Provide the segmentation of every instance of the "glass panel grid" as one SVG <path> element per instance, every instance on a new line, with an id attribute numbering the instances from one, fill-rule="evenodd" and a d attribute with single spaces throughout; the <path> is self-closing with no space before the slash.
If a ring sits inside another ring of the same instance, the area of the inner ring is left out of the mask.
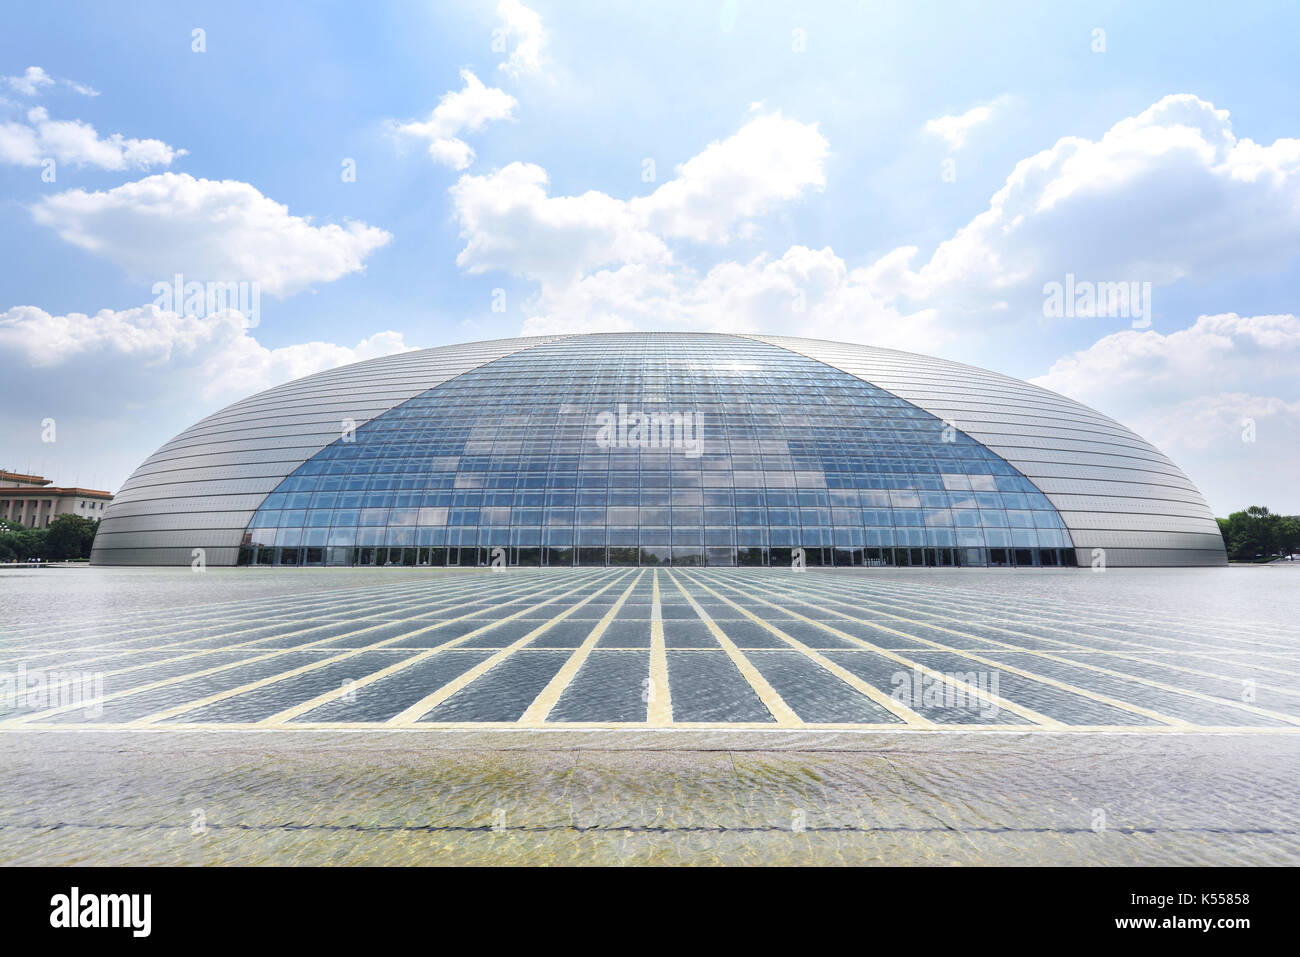
<path id="1" fill-rule="evenodd" d="M 420 394 L 328 446 L 282 481 L 254 515 L 244 544 L 263 548 L 327 547 L 323 561 L 348 563 L 486 564 L 497 547 L 511 564 L 644 563 L 790 564 L 801 553 L 808 564 L 971 564 L 1060 563 L 1072 544 L 1056 511 L 1031 482 L 999 456 L 928 412 L 842 371 L 766 343 L 722 336 L 618 334 L 552 342 L 499 359 Z"/>

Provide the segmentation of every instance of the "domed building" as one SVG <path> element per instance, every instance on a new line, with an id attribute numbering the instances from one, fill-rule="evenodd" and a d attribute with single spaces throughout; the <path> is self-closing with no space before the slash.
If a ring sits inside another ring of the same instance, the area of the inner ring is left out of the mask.
<path id="1" fill-rule="evenodd" d="M 203 419 L 154 452 L 125 483 L 101 522 L 92 563 L 188 565 L 200 554 L 211 565 L 569 566 L 574 565 L 901 566 L 1223 565 L 1227 560 L 1218 527 L 1202 496 L 1174 463 L 1130 430 L 1079 403 L 1018 380 L 962 364 L 887 349 L 784 337 L 694 333 L 618 333 L 510 339 L 407 352 L 322 372 L 251 396 Z"/>

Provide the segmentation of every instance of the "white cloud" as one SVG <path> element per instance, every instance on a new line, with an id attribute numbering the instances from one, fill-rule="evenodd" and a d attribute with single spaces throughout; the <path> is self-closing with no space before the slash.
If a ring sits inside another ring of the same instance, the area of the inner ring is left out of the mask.
<path id="1" fill-rule="evenodd" d="M 458 170 L 463 169 L 470 165 L 475 155 L 474 151 L 467 143 L 457 138 L 432 140 L 428 147 L 428 153 L 435 162 Z"/>
<path id="2" fill-rule="evenodd" d="M 729 139 L 713 144 L 677 168 L 677 176 L 647 196 L 625 201 L 594 190 L 578 196 L 548 196 L 548 174 L 536 165 L 516 162 L 485 176 L 463 176 L 451 189 L 453 210 L 466 243 L 456 262 L 472 274 L 497 269 L 553 284 L 571 282 L 601 266 L 672 262 L 667 239 L 727 242 L 738 227 L 775 206 L 824 185 L 823 165 L 829 146 L 814 124 L 802 124 L 775 113 L 754 118 Z"/>
<path id="3" fill-rule="evenodd" d="M 1073 273 L 1083 281 L 1169 283 L 1189 275 L 1264 267 L 1293 258 L 1300 232 L 1300 139 L 1281 139 L 1266 147 L 1234 136 L 1227 113 L 1191 95 L 1168 96 L 1137 116 L 1120 121 L 1096 141 L 1071 136 L 1018 164 L 985 209 L 917 267 L 918 248 L 902 246 L 863 264 L 847 265 L 830 249 L 808 250 L 798 246 L 746 262 L 707 260 L 708 250 L 693 246 L 690 257 L 679 256 L 678 241 L 723 244 L 738 235 L 755 235 L 754 218 L 822 187 L 829 145 L 815 126 L 760 112 L 732 137 L 711 145 L 678 167 L 674 178 L 646 196 L 623 201 L 594 190 L 577 196 L 549 196 L 545 170 L 522 162 L 481 177 L 464 176 L 452 189 L 453 209 L 465 243 L 457 262 L 469 272 L 506 271 L 538 283 L 526 311 L 525 330 L 686 326 L 797 332 L 870 341 L 924 351 L 966 336 L 970 343 L 996 325 L 1043 323 L 1044 284 Z M 797 287 L 807 311 L 791 314 Z"/>
<path id="4" fill-rule="evenodd" d="M 43 155 L 38 137 L 32 128 L 18 123 L 2 122 L 0 126 L 0 162 L 16 165 L 27 166 L 40 165 Z"/>
<path id="5" fill-rule="evenodd" d="M 676 260 L 670 242 L 726 243 L 761 215 L 823 187 L 829 145 L 815 124 L 805 124 L 771 113 L 754 116 L 733 136 L 714 143 L 678 167 L 675 176 L 648 195 L 624 201 L 595 190 L 576 196 L 549 196 L 547 172 L 534 164 L 514 163 L 489 175 L 463 176 L 449 192 L 465 244 L 457 263 L 472 274 L 499 269 L 539 283 L 526 305 L 525 334 L 655 328 L 806 333 L 892 344 L 932 343 L 933 314 L 925 310 L 906 316 L 873 294 L 863 273 L 853 271 L 830 249 L 792 247 L 779 257 L 762 255 L 745 262 L 723 261 L 700 272 Z"/>
<path id="6" fill-rule="evenodd" d="M 43 88 L 54 85 L 56 81 L 43 68 L 36 66 L 29 66 L 22 75 L 0 77 L 0 85 L 9 87 L 22 95 L 30 97 L 39 95 Z M 64 86 L 81 95 L 92 97 L 98 96 L 99 92 L 88 85 L 69 79 L 63 79 L 58 81 Z"/>
<path id="7" fill-rule="evenodd" d="M 53 85 L 55 81 L 39 66 L 29 66 L 21 76 L 8 76 L 3 78 L 3 83 L 24 96 L 36 96 L 42 88 Z"/>
<path id="8" fill-rule="evenodd" d="M 539 72 L 545 62 L 545 51 L 546 35 L 540 15 L 516 0 L 501 0 L 496 9 L 502 22 L 500 29 L 503 36 L 515 39 L 516 43 L 508 58 L 500 64 L 500 68 L 513 77 Z"/>
<path id="9" fill-rule="evenodd" d="M 647 229 L 627 203 L 594 190 L 579 196 L 550 197 L 546 194 L 547 172 L 537 165 L 515 162 L 493 173 L 479 176 L 464 175 L 450 190 L 455 215 L 466 243 L 456 262 L 472 274 L 497 269 L 534 279 L 552 282 L 572 281 L 596 266 L 614 263 L 660 262 L 670 258 L 666 245 Z"/>
<path id="10" fill-rule="evenodd" d="M 129 139 L 118 133 L 102 139 L 91 125 L 79 120 L 51 120 L 45 108 L 37 107 L 27 111 L 26 122 L 0 122 L 0 162 L 23 166 L 38 166 L 47 158 L 78 166 L 92 166 L 107 170 L 144 169 L 160 166 L 170 166 L 175 159 L 187 154 L 187 150 L 174 148 L 157 139 Z"/>
<path id="11" fill-rule="evenodd" d="M 0 352 L 34 369 L 45 369 L 89 360 L 112 379 L 117 368 L 125 378 L 159 376 L 207 397 L 233 395 L 240 397 L 276 384 L 344 364 L 407 350 L 400 332 L 381 331 L 351 347 L 316 341 L 275 348 L 263 347 L 250 333 L 252 323 L 237 311 L 228 309 L 213 316 L 187 316 L 148 305 L 126 310 L 102 310 L 92 316 L 81 314 L 53 315 L 33 306 L 14 307 L 0 314 Z M 102 395 L 98 401 L 110 401 L 112 396 Z"/>
<path id="12" fill-rule="evenodd" d="M 1237 450 L 1249 422 L 1253 424 L 1256 444 L 1262 437 L 1277 444 L 1279 450 L 1288 453 L 1281 457 L 1280 471 L 1293 479 L 1294 451 L 1300 439 L 1300 400 L 1288 401 L 1277 397 L 1253 395 L 1241 392 L 1227 393 L 1220 392 L 1197 397 L 1171 405 L 1154 407 L 1139 424 L 1146 436 L 1160 448 L 1187 452 L 1209 452 L 1225 449 Z M 1280 435 L 1288 436 L 1285 441 L 1277 442 Z"/>
<path id="13" fill-rule="evenodd" d="M 402 124 L 397 127 L 398 133 L 429 141 L 428 152 L 435 161 L 459 170 L 468 166 L 474 157 L 474 150 L 458 136 L 464 131 L 475 132 L 481 130 L 487 123 L 510 118 L 518 101 L 500 89 L 486 87 L 472 72 L 466 69 L 460 73 L 464 86 L 462 90 L 445 93 L 427 120 Z"/>
<path id="14" fill-rule="evenodd" d="M 901 247 L 873 266 L 873 279 L 880 294 L 959 304 L 966 309 L 990 309 L 1006 301 L 1023 310 L 1042 303 L 1042 285 L 1071 273 L 1088 281 L 1147 281 L 1160 285 L 1188 276 L 1276 265 L 1294 256 L 1300 225 L 1300 139 L 1279 139 L 1268 147 L 1234 136 L 1227 112 L 1187 94 L 1167 96 L 1139 115 L 1118 122 L 1097 141 L 1070 136 L 1018 164 L 986 209 L 936 249 L 930 260 L 914 270 L 915 247 Z"/>
<path id="15" fill-rule="evenodd" d="M 1291 382 L 1300 356 L 1300 319 L 1293 315 L 1240 316 L 1231 313 L 1199 317 L 1191 327 L 1169 333 L 1127 330 L 1103 337 L 1090 347 L 1058 360 L 1036 383 L 1093 404 L 1108 400 L 1141 403 L 1156 392 L 1179 400 L 1202 395 L 1211 381 L 1216 391 L 1239 386 Z"/>
<path id="16" fill-rule="evenodd" d="M 316 341 L 271 348 L 255 340 L 249 320 L 232 310 L 202 319 L 146 307 L 81 314 L 54 315 L 33 306 L 19 306 L 0 313 L 0 361 L 6 369 L 6 402 L 0 410 L 0 428 L 6 436 L 9 461 L 27 463 L 62 483 L 115 488 L 147 453 L 184 428 L 226 404 L 275 385 L 325 369 L 409 349 L 398 331 L 378 332 L 352 346 Z M 58 442 L 42 443 L 39 424 L 46 418 L 55 419 Z"/>
<path id="17" fill-rule="evenodd" d="M 1300 447 L 1300 388 L 1294 374 L 1300 366 L 1300 318 L 1293 315 L 1240 316 L 1232 313 L 1200 317 L 1190 327 L 1167 334 L 1127 330 L 1104 337 L 1090 347 L 1062 358 L 1033 382 L 1086 403 L 1124 422 L 1168 454 L 1193 477 L 1220 515 L 1252 503 L 1239 500 L 1239 489 L 1252 488 L 1268 506 L 1291 511 L 1300 510 L 1295 474 L 1295 450 Z"/>
<path id="18" fill-rule="evenodd" d="M 816 123 L 804 124 L 775 113 L 757 116 L 728 139 L 713 144 L 675 169 L 677 176 L 654 191 L 650 196 L 632 200 L 629 205 L 657 235 L 725 243 L 733 226 L 763 213 L 780 203 L 792 201 L 810 190 L 820 190 L 826 185 L 823 168 L 830 146 Z"/>
<path id="19" fill-rule="evenodd" d="M 265 196 L 250 184 L 231 180 L 196 179 L 186 174 L 164 173 L 98 193 L 76 189 L 45 198 L 30 208 L 37 222 L 56 230 L 64 240 L 118 265 L 132 275 L 153 282 L 181 273 L 197 281 L 255 281 L 271 296 L 288 296 L 318 282 L 328 282 L 363 269 L 366 257 L 392 240 L 388 231 L 359 222 L 313 226 L 310 218 L 291 215 L 287 207 Z"/>
<path id="20" fill-rule="evenodd" d="M 936 344 L 934 311 L 926 310 L 907 315 L 873 295 L 861 274 L 853 272 L 829 247 L 819 250 L 796 246 L 777 259 L 764 255 L 747 262 L 725 261 L 702 273 L 671 264 L 639 264 L 597 272 L 567 284 L 543 285 L 523 326 L 523 335 L 589 331 L 622 331 L 635 328 L 745 333 L 778 333 L 922 349 Z"/>
<path id="21" fill-rule="evenodd" d="M 977 127 L 989 121 L 1007 102 L 1007 97 L 1000 97 L 991 103 L 974 107 L 964 113 L 957 115 L 947 115 L 929 120 L 925 125 L 926 132 L 939 136 L 947 142 L 950 148 L 955 151 L 963 148 L 970 133 Z"/>

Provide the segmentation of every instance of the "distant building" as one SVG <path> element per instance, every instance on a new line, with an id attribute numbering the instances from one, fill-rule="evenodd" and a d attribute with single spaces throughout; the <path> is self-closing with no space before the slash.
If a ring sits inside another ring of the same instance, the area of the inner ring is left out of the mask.
<path id="1" fill-rule="evenodd" d="M 49 479 L 39 476 L 0 470 L 0 520 L 28 527 L 46 527 L 55 516 L 63 514 L 74 514 L 91 519 L 99 519 L 113 498 L 111 492 L 77 487 L 54 487 Z"/>

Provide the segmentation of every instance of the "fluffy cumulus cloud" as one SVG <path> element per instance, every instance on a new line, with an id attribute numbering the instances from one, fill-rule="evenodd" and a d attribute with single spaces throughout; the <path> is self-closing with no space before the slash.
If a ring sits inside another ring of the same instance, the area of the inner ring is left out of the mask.
<path id="1" fill-rule="evenodd" d="M 151 281 L 169 279 L 177 272 L 197 281 L 254 281 L 270 296 L 287 296 L 318 282 L 328 282 L 363 269 L 366 257 L 390 241 L 390 233 L 358 221 L 317 226 L 307 217 L 297 216 L 250 185 L 239 181 L 198 179 L 186 174 L 163 173 L 97 193 L 76 188 L 41 200 L 30 209 L 36 221 L 57 231 L 64 240 L 117 264 L 133 276 Z"/>
<path id="2" fill-rule="evenodd" d="M 576 196 L 550 196 L 546 171 L 534 164 L 514 163 L 489 174 L 464 176 L 451 189 L 453 210 L 464 241 L 457 263 L 469 272 L 505 271 L 538 283 L 524 326 L 525 333 L 678 327 L 712 330 L 807 331 L 894 344 L 925 341 L 934 316 L 923 309 L 903 315 L 870 292 L 863 272 L 851 270 L 831 249 L 791 248 L 779 256 L 761 255 L 742 262 L 725 259 L 701 271 L 674 257 L 674 245 L 684 242 L 710 249 L 723 248 L 739 235 L 751 233 L 758 218 L 825 187 L 824 166 L 830 147 L 815 123 L 802 123 L 773 112 L 754 116 L 733 135 L 711 145 L 677 167 L 673 177 L 646 196 L 623 200 L 595 190 Z"/>
<path id="3" fill-rule="evenodd" d="M 273 385 L 343 364 L 406 350 L 401 333 L 381 331 L 351 346 L 318 341 L 268 348 L 253 337 L 250 321 L 234 310 L 203 317 L 181 315 L 149 305 L 125 310 L 103 310 L 95 314 L 54 315 L 35 307 L 19 306 L 0 313 L 0 362 L 7 368 L 6 402 L 0 416 L 11 459 L 82 484 L 115 488 L 139 462 L 140 457 L 182 429 L 225 404 Z M 41 422 L 53 418 L 57 428 L 55 444 L 41 442 Z M 89 476 L 84 469 L 93 461 L 99 469 Z"/>
<path id="4" fill-rule="evenodd" d="M 646 197 L 632 200 L 628 205 L 651 231 L 666 237 L 691 239 L 703 242 L 726 242 L 735 226 L 825 185 L 824 165 L 830 146 L 816 123 L 804 124 L 775 112 L 754 118 L 731 137 L 712 144 L 677 168 L 675 177 Z"/>
<path id="5" fill-rule="evenodd" d="M 872 272 L 879 293 L 937 302 L 958 302 L 969 308 L 993 308 L 1003 303 L 1026 309 L 1042 301 L 1042 286 L 1071 272 L 1085 281 L 1171 283 L 1183 277 L 1276 265 L 1293 256 L 1300 229 L 1300 139 L 1279 139 L 1269 146 L 1235 137 L 1228 113 L 1192 95 L 1169 95 L 1138 115 L 1118 122 L 1097 141 L 1071 136 L 1018 164 L 985 210 L 938 247 L 928 261 L 914 266 L 920 250 L 905 246 L 882 258 Z"/>
<path id="6" fill-rule="evenodd" d="M 467 167 L 474 159 L 474 150 L 459 136 L 464 132 L 477 132 L 489 123 L 510 118 L 518 101 L 500 89 L 486 87 L 470 70 L 462 70 L 460 75 L 464 85 L 461 90 L 446 93 L 427 119 L 398 125 L 397 130 L 399 134 L 428 141 L 428 153 L 435 161 L 459 170 Z"/>
<path id="7" fill-rule="evenodd" d="M 539 72 L 545 64 L 546 33 L 540 15 L 516 0 L 501 0 L 496 9 L 501 22 L 494 35 L 494 42 L 499 42 L 503 53 L 508 44 L 513 43 L 513 47 L 499 68 L 514 78 Z"/>
<path id="8" fill-rule="evenodd" d="M 1199 317 L 1189 328 L 1167 333 L 1127 330 L 1104 337 L 1089 348 L 1060 359 L 1038 381 L 1041 385 L 1070 395 L 1097 401 L 1109 396 L 1141 401 L 1153 386 L 1170 395 L 1185 397 L 1200 394 L 1207 382 L 1267 384 L 1293 379 L 1300 353 L 1300 319 L 1292 315 L 1240 316 L 1232 313 Z"/>
<path id="9" fill-rule="evenodd" d="M 578 196 L 549 196 L 547 172 L 534 164 L 515 162 L 491 174 L 463 176 L 450 190 L 454 213 L 466 244 L 457 257 L 457 264 L 473 274 L 495 269 L 550 283 L 574 281 L 593 268 L 610 263 L 666 262 L 670 257 L 665 243 L 650 231 L 627 203 L 594 190 Z"/>
<path id="10" fill-rule="evenodd" d="M 1244 316 L 1224 314 L 1199 317 L 1190 327 L 1169 333 L 1127 330 L 1104 337 L 1090 347 L 1060 359 L 1035 383 L 1087 403 L 1120 419 L 1167 452 L 1193 475 L 1221 514 L 1252 503 L 1233 500 L 1230 489 L 1252 486 L 1276 508 L 1300 509 L 1294 478 L 1294 450 L 1300 446 L 1300 391 L 1294 372 L 1300 365 L 1300 318 L 1293 315 Z"/>
<path id="11" fill-rule="evenodd" d="M 973 130 L 991 120 L 1008 102 L 1008 98 L 1001 97 L 991 103 L 974 107 L 961 114 L 947 115 L 929 120 L 925 125 L 926 132 L 939 137 L 945 141 L 950 149 L 955 151 L 963 148 L 969 136 Z"/>
<path id="12" fill-rule="evenodd" d="M 549 196 L 547 173 L 537 165 L 516 162 L 490 174 L 463 177 L 451 190 L 453 209 L 466 244 L 458 258 L 459 265 L 472 272 L 500 269 L 535 279 L 573 279 L 595 267 L 611 264 L 667 263 L 672 260 L 665 240 L 685 238 L 702 242 L 726 243 L 735 231 L 762 214 L 825 184 L 823 168 L 829 145 L 814 124 L 804 124 L 774 113 L 754 118 L 733 136 L 712 145 L 677 168 L 676 176 L 647 196 L 624 201 L 594 190 L 578 196 Z"/>
<path id="13" fill-rule="evenodd" d="M 175 148 L 158 139 L 134 139 L 116 133 L 102 138 L 93 126 L 80 120 L 52 120 L 45 108 L 37 107 L 27 111 L 25 121 L 0 122 L 0 162 L 23 166 L 36 166 L 51 158 L 60 163 L 95 167 L 107 170 L 148 169 L 158 167 L 169 167 L 176 158 L 187 154 L 187 150 Z"/>
<path id="14" fill-rule="evenodd" d="M 880 298 L 938 309 L 946 335 L 976 317 L 980 326 L 1041 319 L 1045 284 L 1063 282 L 1067 274 L 1092 283 L 1149 282 L 1157 289 L 1191 276 L 1206 278 L 1283 267 L 1294 261 L 1300 234 L 1300 139 L 1282 138 L 1265 145 L 1235 134 L 1228 112 L 1192 95 L 1172 95 L 1117 123 L 1096 140 L 1068 137 L 1018 164 L 985 209 L 918 266 L 916 248 L 898 248 L 867 268 L 867 284 Z M 1201 487 L 1218 513 L 1245 506 L 1235 490 L 1251 486 L 1273 507 L 1300 510 L 1294 479 L 1294 449 L 1300 446 L 1300 391 L 1293 376 L 1300 356 L 1300 322 L 1294 315 L 1204 315 L 1178 330 L 1175 317 L 1158 316 L 1165 329 L 1121 330 L 1055 362 L 1037 383 L 1083 401 L 1123 421 L 1170 454 Z"/>
<path id="15" fill-rule="evenodd" d="M 38 166 L 52 159 L 57 163 L 115 171 L 169 167 L 175 159 L 188 153 L 159 140 L 130 138 L 118 132 L 102 137 L 92 125 L 79 119 L 70 120 L 52 119 L 47 108 L 38 106 L 17 108 L 17 104 L 0 99 L 0 107 L 15 111 L 13 115 L 0 121 L 0 163 L 23 166 Z M 28 98 L 38 96 L 47 88 L 56 85 L 56 80 L 40 67 L 32 66 L 19 76 L 0 77 L 0 89 L 8 89 Z M 87 85 L 66 79 L 57 82 L 79 94 L 94 97 L 99 93 Z"/>
<path id="16" fill-rule="evenodd" d="M 457 262 L 469 272 L 506 271 L 538 283 L 525 328 L 530 331 L 682 322 L 830 335 L 839 330 L 919 351 L 994 325 L 1043 322 L 1044 286 L 1072 274 L 1081 282 L 1170 284 L 1186 276 L 1273 266 L 1294 257 L 1300 233 L 1300 139 L 1281 139 L 1267 146 L 1234 135 L 1228 113 L 1194 96 L 1175 94 L 1116 124 L 1096 140 L 1068 137 L 1017 164 L 985 209 L 920 262 L 916 247 L 899 247 L 871 261 L 846 265 L 831 251 L 791 250 L 742 263 L 715 256 L 711 267 L 698 270 L 686 267 L 739 236 L 753 237 L 759 217 L 824 187 L 829 145 L 816 126 L 771 113 L 756 115 L 735 134 L 700 151 L 650 194 L 625 200 L 594 191 L 574 196 L 550 196 L 546 171 L 517 162 L 493 173 L 463 177 L 452 189 L 453 210 L 465 242 Z M 773 283 L 786 281 L 789 264 L 814 256 L 838 266 L 811 272 L 818 282 L 774 296 Z M 702 300 L 718 275 L 742 283 L 730 298 L 751 306 L 722 318 Z M 683 241 L 692 243 L 693 257 L 681 256 Z M 791 313 L 788 302 L 798 301 L 803 311 Z M 959 125 L 968 130 L 982 113 Z"/>

